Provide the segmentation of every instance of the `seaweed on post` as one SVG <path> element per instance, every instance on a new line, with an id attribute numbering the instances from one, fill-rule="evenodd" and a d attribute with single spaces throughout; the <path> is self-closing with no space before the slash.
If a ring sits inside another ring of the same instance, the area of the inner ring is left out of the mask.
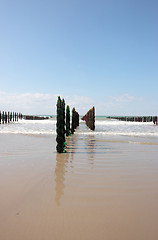
<path id="1" fill-rule="evenodd" d="M 62 112 L 63 120 L 62 126 L 63 130 L 62 134 L 63 138 L 63 150 L 64 148 L 63 152 L 65 152 L 66 143 L 65 132 L 66 134 L 65 125 L 65 101 L 63 98 L 61 104 L 62 108 Z"/>
<path id="2" fill-rule="evenodd" d="M 75 130 L 75 108 L 73 108 L 72 111 L 72 120 L 71 129 L 71 133 L 74 134 Z"/>
<path id="3" fill-rule="evenodd" d="M 56 148 L 58 153 L 60 153 L 64 152 L 65 148 L 65 127 L 64 123 L 65 119 L 64 117 L 65 109 L 64 111 L 65 103 L 62 99 L 62 102 L 60 96 L 59 95 L 57 102 L 57 123 L 56 127 L 57 136 L 56 138 L 57 144 Z"/>
<path id="4" fill-rule="evenodd" d="M 75 130 L 79 125 L 79 115 L 77 111 L 76 111 L 74 107 L 72 110 L 72 120 L 71 131 L 72 135 L 75 131 Z"/>
<path id="5" fill-rule="evenodd" d="M 70 128 L 70 110 L 69 105 L 67 105 L 66 112 L 66 136 L 70 136 L 71 133 Z"/>

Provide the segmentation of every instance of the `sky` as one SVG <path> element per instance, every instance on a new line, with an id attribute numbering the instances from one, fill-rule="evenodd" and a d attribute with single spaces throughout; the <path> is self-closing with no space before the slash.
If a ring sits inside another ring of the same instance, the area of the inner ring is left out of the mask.
<path id="1" fill-rule="evenodd" d="M 158 29 L 157 25 L 158 21 L 158 0 L 62 0 L 0 0 L 0 111 L 17 111 L 26 114 L 41 114 L 52 115 L 56 114 L 56 109 L 57 95 L 65 99 L 66 103 L 70 108 L 75 107 L 79 114 L 83 115 L 94 105 L 97 115 L 158 115 Z"/>

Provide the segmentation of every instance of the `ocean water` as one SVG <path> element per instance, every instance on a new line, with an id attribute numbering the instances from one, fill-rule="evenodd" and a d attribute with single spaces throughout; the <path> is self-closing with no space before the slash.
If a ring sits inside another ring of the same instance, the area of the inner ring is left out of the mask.
<path id="1" fill-rule="evenodd" d="M 96 117 L 95 124 L 95 131 L 92 131 L 86 126 L 84 121 L 80 120 L 80 125 L 75 134 L 84 135 L 91 135 L 100 137 L 104 138 L 105 137 L 117 137 L 125 136 L 130 137 L 138 137 L 151 138 L 158 139 L 158 125 L 154 125 L 153 122 L 127 122 L 116 120 L 109 119 L 105 117 Z M 47 120 L 20 120 L 17 122 L 6 124 L 1 124 L 0 127 L 0 133 L 7 134 L 28 134 L 37 135 L 41 134 L 46 135 L 56 135 L 56 121 L 55 117 Z"/>

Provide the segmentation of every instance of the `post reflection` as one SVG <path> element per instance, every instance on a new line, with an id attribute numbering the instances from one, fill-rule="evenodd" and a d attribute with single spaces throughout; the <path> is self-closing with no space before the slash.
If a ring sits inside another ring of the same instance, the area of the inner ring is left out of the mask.
<path id="1" fill-rule="evenodd" d="M 87 151 L 88 153 L 88 159 L 91 166 L 93 169 L 95 154 L 95 150 L 96 140 L 94 135 L 93 135 L 89 138 L 88 139 L 88 143 L 87 141 L 89 151 Z"/>
<path id="2" fill-rule="evenodd" d="M 55 180 L 56 184 L 55 193 L 56 191 L 55 200 L 57 205 L 60 206 L 60 201 L 63 194 L 64 196 L 65 180 L 65 175 L 67 171 L 69 157 L 69 153 L 65 153 L 61 154 L 57 153 L 56 156 L 56 161 L 55 176 Z"/>

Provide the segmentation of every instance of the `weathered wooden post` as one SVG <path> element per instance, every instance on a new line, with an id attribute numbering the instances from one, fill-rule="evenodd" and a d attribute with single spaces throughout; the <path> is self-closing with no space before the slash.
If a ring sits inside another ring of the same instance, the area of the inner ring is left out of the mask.
<path id="1" fill-rule="evenodd" d="M 12 120 L 12 111 L 10 114 L 10 123 Z"/>
<path id="2" fill-rule="evenodd" d="M 5 122 L 7 125 L 7 112 L 5 112 Z"/>
<path id="3" fill-rule="evenodd" d="M 86 124 L 91 130 L 95 130 L 95 111 L 94 107 L 88 111 L 87 114 L 82 117 L 82 120 L 85 120 Z M 114 119 L 121 119 L 119 117 L 115 117 Z M 129 120 L 127 117 L 127 122 Z"/>
<path id="4" fill-rule="evenodd" d="M 157 116 L 153 116 L 153 123 L 157 125 Z"/>
<path id="5" fill-rule="evenodd" d="M 75 108 L 73 108 L 72 111 L 72 120 L 71 129 L 71 133 L 74 134 L 75 130 Z"/>
<path id="6" fill-rule="evenodd" d="M 8 124 L 10 121 L 10 113 L 8 111 Z"/>
<path id="7" fill-rule="evenodd" d="M 91 130 L 95 130 L 95 110 L 94 105 L 92 109 L 92 113 L 91 126 Z"/>
<path id="8" fill-rule="evenodd" d="M 146 122 L 146 117 L 144 116 L 143 122 Z"/>
<path id="9" fill-rule="evenodd" d="M 155 117 L 153 115 L 153 122 L 155 125 Z"/>
<path id="10" fill-rule="evenodd" d="M 67 104 L 66 113 L 66 136 L 69 136 L 71 134 L 70 131 L 70 109 L 68 105 Z"/>
<path id="11" fill-rule="evenodd" d="M 75 112 L 75 127 L 76 129 L 79 125 L 79 113 L 77 112 Z"/>
<path id="12" fill-rule="evenodd" d="M 64 147 L 64 151 L 65 149 L 65 140 L 66 142 L 65 133 L 66 133 L 65 126 L 65 101 L 63 98 L 61 103 L 62 105 L 63 122 L 63 137 Z"/>
<path id="13" fill-rule="evenodd" d="M 56 127 L 57 136 L 56 138 L 57 144 L 56 148 L 58 153 L 61 153 L 65 151 L 65 127 L 64 123 L 65 119 L 63 115 L 65 112 L 65 108 L 64 110 L 65 104 L 64 99 L 62 102 L 60 97 L 59 95 L 57 103 L 57 125 L 56 123 L 57 129 Z"/>
<path id="14" fill-rule="evenodd" d="M 2 117 L 2 122 L 4 125 L 4 112 L 3 110 Z"/>

